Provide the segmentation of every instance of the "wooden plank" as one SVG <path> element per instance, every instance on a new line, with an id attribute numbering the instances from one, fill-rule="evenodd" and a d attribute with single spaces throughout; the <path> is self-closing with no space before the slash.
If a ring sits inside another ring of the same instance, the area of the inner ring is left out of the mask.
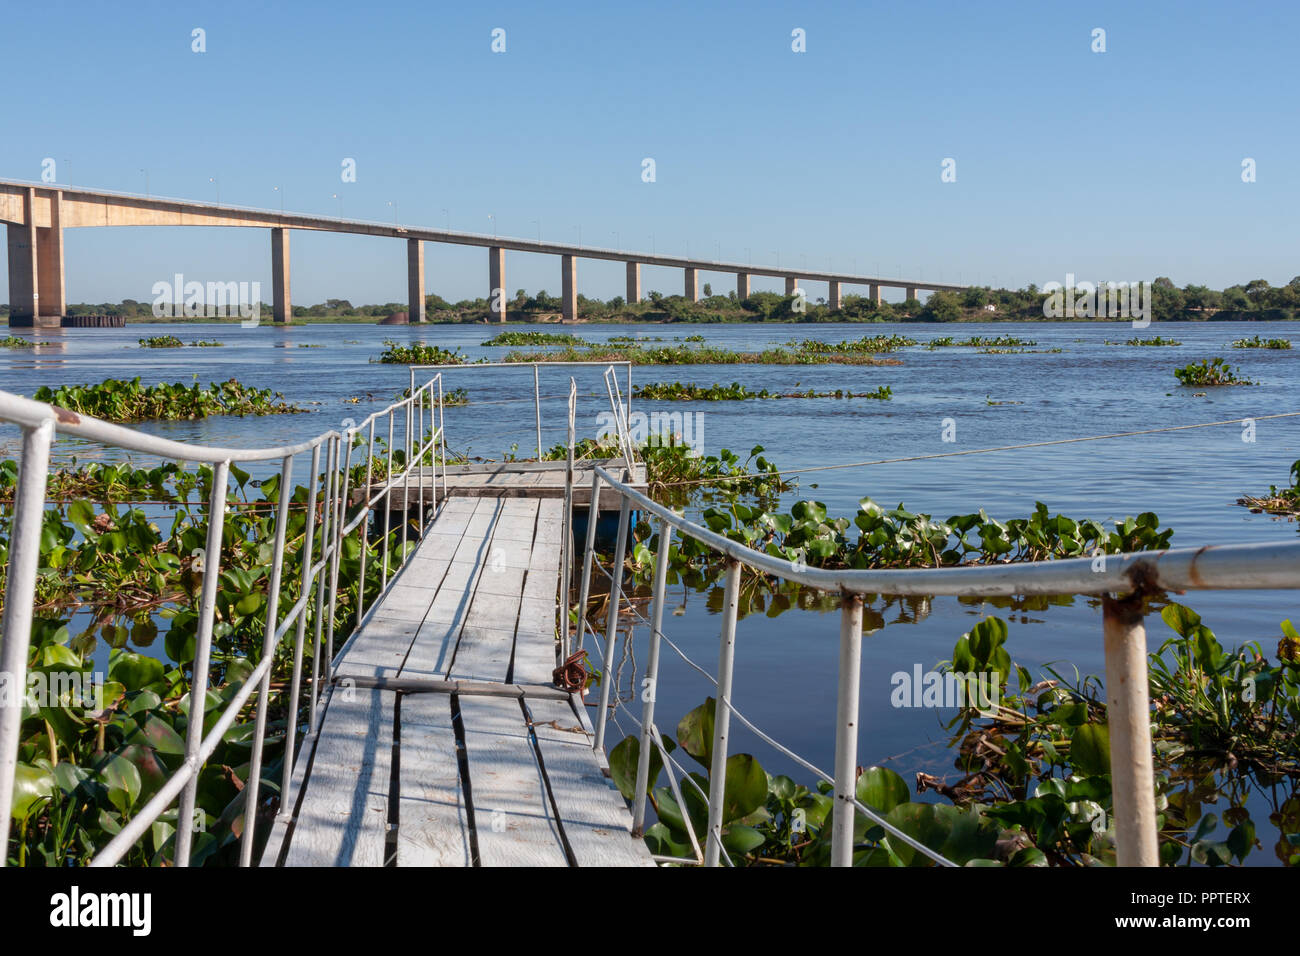
<path id="1" fill-rule="evenodd" d="M 557 664 L 557 643 L 553 630 L 542 631 L 525 628 L 521 626 L 515 634 L 512 679 L 512 683 L 552 684 L 553 672 Z"/>
<path id="2" fill-rule="evenodd" d="M 529 699 L 528 704 L 546 775 L 562 829 L 578 866 L 653 866 L 654 862 L 646 845 L 631 835 L 631 814 L 625 801 L 611 781 L 604 776 L 591 748 L 591 740 L 567 701 Z"/>
<path id="3" fill-rule="evenodd" d="M 484 499 L 475 510 L 474 521 L 485 515 L 491 515 L 492 521 L 476 539 L 468 532 L 456 552 L 456 559 L 451 563 L 440 587 L 425 616 L 429 630 L 415 639 L 403 668 L 402 676 L 446 677 L 454 661 L 461 631 L 472 609 L 476 584 L 484 569 L 483 561 L 489 552 L 491 535 L 500 511 L 497 503 Z M 470 561 L 460 560 L 462 556 L 474 558 Z"/>
<path id="4" fill-rule="evenodd" d="M 381 597 L 375 610 L 373 619 L 379 619 L 391 621 L 398 620 L 418 623 L 422 621 L 430 606 L 434 592 L 427 589 L 390 586 L 389 590 Z"/>
<path id="5" fill-rule="evenodd" d="M 453 660 L 448 672 L 448 679 L 495 681 L 505 683 L 513 653 L 515 634 L 512 620 L 510 627 L 502 628 L 467 622 L 461 629 Z"/>
<path id="6" fill-rule="evenodd" d="M 302 804 L 298 813 L 286 862 L 290 866 L 383 866 L 387 830 L 395 693 L 352 687 L 347 693 L 333 693 L 316 748 Z"/>
<path id="7" fill-rule="evenodd" d="M 481 866 L 567 866 L 567 862 L 551 812 L 545 787 L 518 701 L 483 697 L 461 697 L 460 703 L 470 780 L 476 833 Z"/>
<path id="8" fill-rule="evenodd" d="M 411 694 L 403 697 L 401 710 L 400 777 L 397 842 L 397 866 L 470 866 L 469 815 L 461 785 L 449 696 L 442 694 Z"/>
<path id="9" fill-rule="evenodd" d="M 373 618 L 360 633 L 337 664 L 336 672 L 341 677 L 397 676 L 421 627 L 420 622 L 389 619 L 377 620 Z"/>

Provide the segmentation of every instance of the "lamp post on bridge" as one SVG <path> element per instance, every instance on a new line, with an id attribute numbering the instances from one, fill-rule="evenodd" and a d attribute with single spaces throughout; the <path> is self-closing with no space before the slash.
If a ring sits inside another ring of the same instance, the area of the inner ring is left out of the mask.
<path id="1" fill-rule="evenodd" d="M 146 188 L 146 198 L 148 198 L 150 194 L 149 181 L 149 170 L 142 168 L 139 171 L 143 173 L 145 178 Z"/>
<path id="2" fill-rule="evenodd" d="M 338 201 L 339 209 L 339 218 L 342 219 L 343 215 L 342 200 L 338 193 L 335 193 L 331 196 Z"/>
<path id="3" fill-rule="evenodd" d="M 394 225 L 397 226 L 398 224 L 398 214 L 397 205 L 395 201 L 387 201 L 388 206 L 392 207 L 393 211 L 393 217 Z"/>
<path id="4" fill-rule="evenodd" d="M 209 177 L 209 182 L 215 186 L 216 204 L 220 206 L 220 192 L 219 181 L 217 177 Z"/>
<path id="5" fill-rule="evenodd" d="M 280 211 L 282 215 L 284 211 L 284 192 L 279 185 L 273 187 L 275 191 L 279 193 L 280 197 Z"/>
<path id="6" fill-rule="evenodd" d="M 488 218 L 492 221 L 493 227 L 493 237 L 496 238 L 497 234 L 496 223 L 495 218 L 493 214 L 488 214 Z"/>

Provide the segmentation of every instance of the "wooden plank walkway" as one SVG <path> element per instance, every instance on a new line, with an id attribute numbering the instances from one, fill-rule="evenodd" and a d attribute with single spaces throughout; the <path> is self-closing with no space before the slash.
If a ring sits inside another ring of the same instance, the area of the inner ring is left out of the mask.
<path id="1" fill-rule="evenodd" d="M 630 809 L 606 775 L 605 756 L 592 750 L 592 728 L 580 700 L 550 687 L 557 651 L 562 501 L 552 497 L 454 497 L 447 499 L 411 558 L 394 578 L 365 625 L 340 652 L 335 681 L 323 701 L 319 732 L 306 738 L 297 757 L 287 811 L 278 815 L 262 857 L 262 865 L 315 866 L 654 866 L 645 843 L 632 837 Z"/>
<path id="2" fill-rule="evenodd" d="M 562 461 L 477 463 L 446 466 L 446 492 L 448 497 L 521 497 L 533 499 L 563 498 L 567 463 Z M 627 467 L 623 459 L 601 459 L 575 462 L 573 492 L 574 505 L 585 509 L 590 502 L 594 463 L 617 476 Z M 421 469 L 418 473 L 413 469 L 405 488 L 399 483 L 391 492 L 389 498 L 392 510 L 402 510 L 408 498 L 415 504 L 421 500 L 421 483 L 425 504 L 432 500 L 433 476 L 430 469 Z M 643 493 L 647 491 L 645 464 L 636 461 L 632 467 L 630 486 Z M 616 510 L 620 505 L 620 497 L 609 488 L 602 488 L 598 510 Z M 382 491 L 384 486 L 377 484 L 370 489 L 372 496 Z M 442 487 L 442 470 L 438 474 L 439 495 Z"/>

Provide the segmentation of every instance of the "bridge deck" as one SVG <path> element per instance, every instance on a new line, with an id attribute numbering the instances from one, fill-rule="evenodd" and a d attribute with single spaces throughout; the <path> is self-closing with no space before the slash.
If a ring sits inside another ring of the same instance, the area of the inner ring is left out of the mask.
<path id="1" fill-rule="evenodd" d="M 631 817 L 625 802 L 604 774 L 604 757 L 592 750 L 591 728 L 581 701 L 550 689 L 555 653 L 563 503 L 555 498 L 450 498 L 435 521 L 364 627 L 343 649 L 317 734 L 307 737 L 297 761 L 288 812 L 278 817 L 262 859 L 263 865 L 371 866 L 572 865 L 654 865 L 644 843 L 631 837 Z"/>

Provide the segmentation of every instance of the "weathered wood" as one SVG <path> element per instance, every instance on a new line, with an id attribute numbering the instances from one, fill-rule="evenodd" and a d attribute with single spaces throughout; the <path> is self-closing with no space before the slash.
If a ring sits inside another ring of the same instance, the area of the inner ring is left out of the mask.
<path id="1" fill-rule="evenodd" d="M 421 625 L 415 621 L 379 618 L 373 620 L 358 634 L 356 639 L 336 665 L 335 674 L 340 677 L 359 676 L 396 676 L 401 670 Z"/>
<path id="2" fill-rule="evenodd" d="M 460 699 L 480 861 L 483 866 L 566 866 L 568 861 L 562 849 L 557 828 L 551 814 L 545 784 L 518 701 L 475 697 Z"/>
<path id="3" fill-rule="evenodd" d="M 515 501 L 539 501 L 560 507 L 564 495 L 566 462 L 511 462 L 448 467 L 446 477 L 449 500 L 483 497 Z M 421 484 L 426 489 L 425 502 L 436 479 L 427 470 L 423 473 L 410 475 L 405 487 L 399 484 L 388 492 L 388 508 L 405 511 L 408 499 L 413 506 L 419 504 Z M 575 465 L 573 495 L 574 506 L 585 509 L 590 505 L 590 489 L 593 473 L 590 460 Z M 601 492 L 598 508 L 602 511 L 617 510 L 621 503 L 620 495 L 605 487 Z M 644 493 L 647 487 L 644 463 L 635 463 L 629 486 Z M 613 474 L 620 475 L 625 469 L 622 459 L 594 462 Z M 381 485 L 373 485 L 371 496 L 383 490 Z M 442 476 L 436 478 L 441 493 Z"/>
<path id="4" fill-rule="evenodd" d="M 568 700 L 529 700 L 527 704 L 561 827 L 578 866 L 654 866 L 653 860 L 644 843 L 631 835 L 631 819 L 626 802 L 592 757 L 592 738 L 577 718 Z"/>
<path id="5" fill-rule="evenodd" d="M 566 838 L 579 865 L 640 865 L 650 863 L 649 851 L 630 837 L 631 815 L 604 775 L 605 757 L 590 750 L 590 722 L 550 683 L 556 661 L 562 501 L 549 498 L 456 498 L 443 502 L 437 518 L 402 569 L 397 570 L 362 631 L 348 642 L 336 663 L 337 683 L 331 689 L 314 750 L 306 746 L 296 768 L 302 796 L 297 820 L 278 820 L 270 836 L 277 849 L 287 839 L 286 863 L 293 865 L 383 865 L 385 852 L 395 853 L 397 865 L 471 865 L 471 818 L 482 865 L 567 865 Z M 463 791 L 451 710 L 453 692 L 460 710 L 470 785 L 468 798 Z M 394 703 L 400 691 L 399 780 L 392 781 Z M 537 725 L 530 730 L 519 696 L 531 707 Z M 525 475 L 529 481 L 545 481 L 552 468 Z M 302 777 L 308 753 L 315 753 L 310 772 Z M 386 824 L 396 818 L 395 836 Z"/>
<path id="6" fill-rule="evenodd" d="M 295 821 L 286 866 L 383 866 L 387 831 L 395 693 L 385 691 L 355 688 L 333 694 L 314 754 L 300 811 Z"/>
<path id="7" fill-rule="evenodd" d="M 400 773 L 396 862 L 398 866 L 471 866 L 469 815 L 461 785 L 449 695 L 413 694 L 402 697 L 400 747 Z"/>

